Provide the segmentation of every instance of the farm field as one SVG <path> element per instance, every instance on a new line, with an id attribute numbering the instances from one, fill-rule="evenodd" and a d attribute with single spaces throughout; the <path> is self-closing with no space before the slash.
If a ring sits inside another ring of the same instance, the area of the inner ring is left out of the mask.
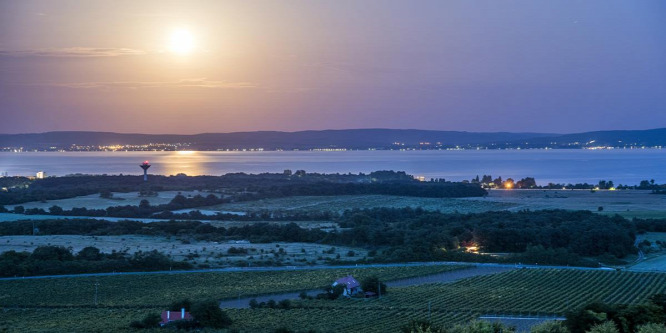
<path id="1" fill-rule="evenodd" d="M 602 214 L 617 214 L 629 218 L 635 217 L 640 218 L 666 218 L 666 195 L 654 195 L 650 191 L 636 190 L 622 190 L 614 191 L 602 190 L 594 192 L 587 190 L 489 190 L 489 194 L 485 197 L 479 198 L 464 198 L 456 200 L 466 201 L 499 203 L 511 205 L 510 210 L 519 210 L 528 209 L 532 210 L 551 209 L 586 210 L 597 212 L 599 207 L 603 207 Z"/>
<path id="2" fill-rule="evenodd" d="M 644 302 L 653 294 L 666 292 L 666 274 L 605 271 L 551 270 L 523 269 L 492 275 L 475 277 L 448 284 L 426 284 L 412 287 L 390 288 L 388 293 L 380 299 L 302 300 L 294 302 L 296 309 L 286 310 L 257 309 L 240 310 L 233 327 L 241 330 L 268 332 L 264 327 L 312 328 L 320 332 L 387 332 L 392 331 L 414 318 L 427 319 L 429 303 L 432 322 L 445 326 L 467 322 L 483 315 L 560 316 L 567 311 L 595 301 L 626 304 L 636 304 Z M 348 320 L 330 322 L 325 319 L 332 315 Z"/>
<path id="3" fill-rule="evenodd" d="M 146 252 L 156 250 L 167 255 L 177 261 L 186 260 L 193 264 L 203 264 L 213 267 L 227 266 L 239 261 L 264 263 L 269 260 L 287 265 L 321 264 L 338 256 L 345 261 L 353 261 L 363 259 L 367 254 L 367 250 L 360 248 L 324 245 L 309 243 L 251 243 L 235 241 L 225 242 L 198 241 L 193 239 L 182 239 L 153 236 L 132 235 L 112 236 L 49 235 L 48 235 L 42 236 L 0 236 L 0 252 L 11 251 L 27 251 L 32 252 L 36 247 L 49 245 L 70 248 L 75 253 L 86 247 L 91 246 L 98 248 L 104 253 L 119 252 L 126 252 L 131 254 L 141 251 Z M 228 252 L 231 247 L 238 251 L 234 253 Z M 248 253 L 238 253 L 244 251 Z"/>
<path id="4" fill-rule="evenodd" d="M 16 206 L 22 206 L 27 209 L 32 208 L 40 208 L 48 211 L 48 208 L 56 205 L 66 210 L 69 210 L 76 207 L 85 207 L 89 209 L 105 209 L 109 207 L 129 205 L 138 206 L 141 200 L 145 200 L 149 201 L 151 205 L 167 204 L 179 193 L 187 197 L 198 195 L 206 196 L 212 193 L 207 192 L 193 191 L 163 191 L 158 193 L 157 196 L 140 197 L 138 192 L 113 192 L 112 198 L 101 198 L 99 194 L 95 194 L 65 199 L 53 200 L 42 202 L 37 201 L 24 203 L 16 205 L 7 205 L 6 208 L 11 210 Z"/>
<path id="5" fill-rule="evenodd" d="M 236 272 L 212 272 L 177 274 L 122 275 L 116 276 L 60 278 L 59 279 L 11 280 L 0 281 L 0 307 L 61 307 L 65 306 L 84 307 L 93 306 L 95 283 L 99 283 L 98 306 L 109 307 L 153 307 L 166 306 L 172 302 L 186 298 L 201 300 L 206 299 L 222 300 L 227 298 L 246 297 L 262 294 L 287 292 L 314 289 L 326 286 L 336 279 L 350 274 L 359 279 L 374 275 L 385 281 L 428 275 L 461 269 L 468 266 L 435 265 L 433 266 L 418 266 L 321 269 L 290 271 Z"/>
<path id="6" fill-rule="evenodd" d="M 434 283 L 408 287 L 393 287 L 380 299 L 302 300 L 292 302 L 293 309 L 239 309 L 225 310 L 234 322 L 230 328 L 243 332 L 272 332 L 279 327 L 297 330 L 313 329 L 319 332 L 397 332 L 398 328 L 413 319 L 425 319 L 429 317 L 428 306 L 430 302 L 430 317 L 434 323 L 445 326 L 468 322 L 481 316 L 498 314 L 531 316 L 546 315 L 561 315 L 566 311 L 594 301 L 613 303 L 634 304 L 645 302 L 651 294 L 666 292 L 666 274 L 607 271 L 594 271 L 539 269 L 523 269 L 490 275 L 474 277 L 451 283 Z M 54 332 L 59 328 L 74 331 L 92 331 L 106 329 L 128 332 L 129 321 L 141 319 L 146 314 L 159 312 L 162 308 L 157 304 L 151 305 L 143 298 L 133 298 L 132 303 L 119 307 L 42 308 L 38 309 L 6 307 L 0 313 L 0 323 L 12 331 L 31 332 L 39 331 Z M 59 305 L 63 303 L 52 301 L 48 304 Z M 3 304 L 7 304 L 6 298 L 0 298 Z M 200 292 L 191 298 L 202 297 Z M 344 318 L 344 320 L 330 320 L 330 318 Z M 27 290 L 24 285 L 18 290 Z M 88 294 L 93 296 L 89 287 Z"/>
<path id="7" fill-rule="evenodd" d="M 666 274 L 660 273 L 547 269 L 520 269 L 492 275 L 478 276 L 448 284 L 431 284 L 391 289 L 386 297 L 372 302 L 355 302 L 351 300 L 328 301 L 322 300 L 313 300 L 299 301 L 298 305 L 307 308 L 343 307 L 420 309 L 430 301 L 432 311 L 448 311 L 477 312 L 487 314 L 523 314 L 562 315 L 567 311 L 595 301 L 622 304 L 637 304 L 645 301 L 653 294 L 666 292 Z"/>
<path id="8" fill-rule="evenodd" d="M 343 195 L 339 196 L 300 196 L 231 203 L 201 208 L 208 210 L 252 212 L 271 211 L 288 211 L 305 212 L 322 211 L 343 212 L 344 210 L 358 208 L 358 209 L 380 207 L 398 208 L 409 207 L 415 208 L 420 207 L 427 210 L 438 210 L 442 212 L 456 212 L 469 213 L 508 209 L 516 205 L 512 203 L 492 202 L 480 202 L 450 198 L 427 198 L 381 195 Z"/>

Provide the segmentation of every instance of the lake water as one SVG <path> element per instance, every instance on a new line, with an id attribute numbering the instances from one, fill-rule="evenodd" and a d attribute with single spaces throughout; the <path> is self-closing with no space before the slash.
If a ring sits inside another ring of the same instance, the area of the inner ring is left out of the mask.
<path id="1" fill-rule="evenodd" d="M 632 150 L 616 149 L 612 150 L 478 150 L 450 151 L 353 151 L 328 152 L 308 151 L 224 152 L 58 152 L 0 153 L 0 173 L 8 172 L 9 176 L 20 175 L 34 175 L 38 171 L 44 171 L 49 175 L 59 176 L 76 173 L 95 174 L 141 174 L 140 163 L 147 159 L 151 164 L 150 173 L 169 175 L 184 173 L 188 175 L 218 175 L 234 172 L 258 173 L 267 172 L 281 172 L 285 169 L 302 169 L 309 172 L 332 173 L 366 173 L 377 170 L 394 170 L 428 178 L 443 178 L 454 181 L 473 178 L 477 175 L 490 174 L 494 177 L 499 176 L 517 179 L 528 176 L 535 177 L 538 184 L 587 182 L 595 183 L 602 179 L 612 180 L 617 184 L 637 184 L 644 179 L 653 179 L 660 183 L 666 183 L 666 149 L 638 149 Z"/>

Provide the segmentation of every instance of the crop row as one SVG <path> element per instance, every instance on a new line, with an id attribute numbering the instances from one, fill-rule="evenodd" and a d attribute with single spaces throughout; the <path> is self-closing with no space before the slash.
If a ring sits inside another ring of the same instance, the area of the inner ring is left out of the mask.
<path id="1" fill-rule="evenodd" d="M 150 307 L 167 305 L 174 301 L 186 298 L 195 300 L 208 299 L 219 299 L 254 296 L 258 294 L 275 293 L 317 288 L 325 286 L 338 278 L 351 274 L 360 279 L 374 275 L 385 281 L 427 275 L 459 269 L 466 266 L 424 266 L 420 267 L 396 267 L 310 270 L 255 272 L 219 272 L 176 274 L 121 275 L 115 276 L 0 281 L 0 306 L 90 306 L 94 305 L 96 283 L 98 306 Z"/>
<path id="2" fill-rule="evenodd" d="M 297 331 L 313 330 L 317 332 L 394 332 L 414 318 L 425 319 L 429 318 L 426 310 L 420 312 L 395 310 L 361 309 L 330 308 L 332 309 L 300 309 L 280 310 L 276 309 L 234 310 L 228 311 L 234 322 L 232 327 L 241 331 L 260 332 L 271 332 L 278 328 L 283 327 Z M 479 313 L 465 312 L 433 312 L 430 317 L 433 322 L 439 324 L 464 323 L 478 317 Z"/>
<path id="3" fill-rule="evenodd" d="M 534 270 L 522 269 L 500 274 L 476 277 L 449 284 L 434 284 L 392 289 L 384 298 L 376 300 L 351 300 L 347 299 L 335 301 L 312 300 L 299 302 L 298 306 L 308 308 L 339 308 L 371 309 L 389 311 L 398 309 L 407 310 L 421 310 L 430 307 L 432 311 L 465 311 L 487 313 L 523 313 L 560 314 L 594 301 L 622 304 L 634 304 L 645 302 L 649 296 L 658 293 L 666 293 L 666 273 L 647 273 L 604 271 L 552 270 Z"/>

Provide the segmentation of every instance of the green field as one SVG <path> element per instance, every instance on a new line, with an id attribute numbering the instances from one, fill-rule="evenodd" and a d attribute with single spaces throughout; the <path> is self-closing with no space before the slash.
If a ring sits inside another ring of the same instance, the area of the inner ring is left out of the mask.
<path id="1" fill-rule="evenodd" d="M 561 315 L 566 311 L 594 301 L 621 304 L 636 304 L 645 302 L 651 294 L 666 293 L 666 274 L 607 271 L 598 271 L 521 269 L 493 275 L 475 277 L 448 284 L 437 283 L 410 287 L 391 288 L 381 299 L 342 299 L 334 301 L 314 300 L 293 301 L 296 308 L 286 310 L 276 309 L 248 309 L 226 310 L 234 322 L 231 328 L 243 332 L 272 332 L 275 328 L 282 327 L 303 331 L 313 329 L 319 332 L 395 332 L 411 319 L 428 318 L 428 303 L 432 321 L 443 326 L 471 321 L 481 315 L 496 314 L 517 315 Z M 157 313 L 164 307 L 157 304 L 169 297 L 179 298 L 184 295 L 173 289 L 177 285 L 159 277 L 162 292 L 145 284 L 129 280 L 123 282 L 133 284 L 133 293 L 152 293 L 154 297 L 148 298 L 130 294 L 119 287 L 120 296 L 114 296 L 113 302 L 107 299 L 104 307 L 89 307 L 93 289 L 86 287 L 87 302 L 79 302 L 82 306 L 71 308 L 46 308 L 50 306 L 78 302 L 61 300 L 64 295 L 49 295 L 42 307 L 25 309 L 9 306 L 0 311 L 0 332 L 3 327 L 13 332 L 51 332 L 64 331 L 79 332 L 128 330 L 129 321 L 141 319 L 147 313 Z M 282 281 L 291 281 L 291 286 L 299 285 L 306 280 L 313 286 L 318 283 L 328 283 L 335 273 L 346 273 L 331 271 L 270 273 L 257 279 L 256 273 L 237 273 L 245 276 L 230 274 L 229 278 L 243 279 L 243 284 L 259 283 L 269 285 Z M 2 283 L 3 296 L 10 292 L 16 295 L 3 298 L 2 304 L 24 303 L 39 305 L 35 293 L 48 293 L 54 285 L 40 281 L 19 281 L 27 284 Z M 236 289 L 218 290 L 216 284 L 221 281 L 209 278 L 198 287 L 191 289 L 184 285 L 185 294 L 194 299 L 211 296 L 234 295 Z M 392 269 L 381 273 L 383 277 L 405 275 L 408 271 Z M 87 285 L 95 281 L 86 279 L 65 279 L 70 292 L 76 292 L 72 280 L 83 280 Z M 368 269 L 363 272 L 350 272 L 356 275 L 378 272 Z M 211 289 L 207 292 L 197 292 L 198 289 Z M 143 277 L 127 277 L 140 281 Z M 37 291 L 30 290 L 39 286 Z"/>
<path id="2" fill-rule="evenodd" d="M 464 200 L 452 198 L 427 198 L 381 195 L 342 195 L 340 196 L 300 196 L 231 203 L 201 208 L 208 210 L 252 212 L 273 211 L 311 212 L 322 211 L 342 212 L 348 209 L 359 209 L 379 207 L 399 208 L 410 207 L 415 208 L 420 207 L 427 210 L 438 210 L 442 212 L 451 212 L 472 213 L 507 209 L 517 205 L 509 203 Z"/>

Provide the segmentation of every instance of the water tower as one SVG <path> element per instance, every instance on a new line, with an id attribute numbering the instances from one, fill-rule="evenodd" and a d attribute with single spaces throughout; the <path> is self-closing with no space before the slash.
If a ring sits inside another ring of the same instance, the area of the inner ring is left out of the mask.
<path id="1" fill-rule="evenodd" d="M 151 166 L 148 161 L 145 161 L 139 166 L 143 169 L 144 173 L 144 181 L 147 181 L 147 171 L 150 166 Z"/>

